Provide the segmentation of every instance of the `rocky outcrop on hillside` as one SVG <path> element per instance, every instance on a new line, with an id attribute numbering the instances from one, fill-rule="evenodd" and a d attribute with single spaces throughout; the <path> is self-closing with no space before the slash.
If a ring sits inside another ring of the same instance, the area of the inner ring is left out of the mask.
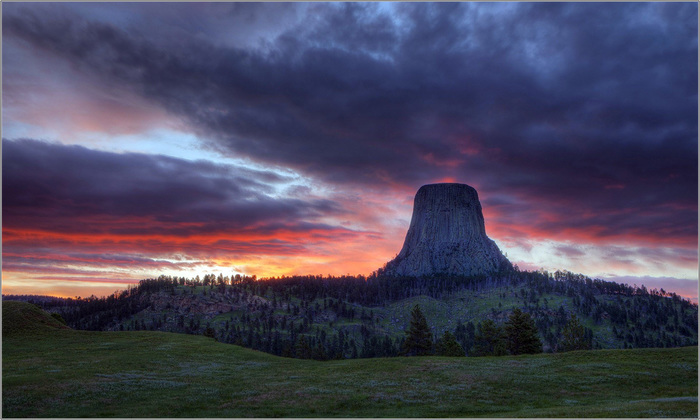
<path id="1" fill-rule="evenodd" d="M 259 308 L 269 304 L 268 300 L 261 297 L 249 294 L 237 294 L 237 295 L 214 293 L 209 293 L 209 295 L 197 295 L 193 294 L 173 295 L 166 292 L 144 295 L 141 299 L 146 299 L 149 309 L 155 312 L 170 311 L 179 315 L 186 315 L 191 313 L 200 315 L 206 318 L 211 318 L 217 315 L 240 309 L 245 310 L 251 310 Z"/>
<path id="2" fill-rule="evenodd" d="M 385 273 L 390 275 L 421 276 L 440 274 L 462 275 L 467 276 L 489 274 L 512 266 L 493 241 L 486 235 L 483 215 L 477 192 L 474 188 L 465 184 L 446 183 L 425 185 L 420 188 L 415 197 L 412 219 L 402 249 L 396 258 L 387 264 Z"/>

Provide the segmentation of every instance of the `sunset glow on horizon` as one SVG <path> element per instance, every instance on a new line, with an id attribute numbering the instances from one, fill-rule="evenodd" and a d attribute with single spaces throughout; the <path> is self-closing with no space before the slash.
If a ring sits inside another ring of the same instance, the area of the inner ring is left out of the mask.
<path id="1" fill-rule="evenodd" d="M 674 292 L 698 302 L 698 205 L 697 4 L 693 3 L 456 3 L 13 3 L 2 4 L 2 293 L 63 296 L 105 296 L 147 277 L 247 274 L 261 278 L 288 275 L 369 275 L 399 253 L 410 222 L 414 194 L 424 183 L 453 182 L 469 184 L 478 190 L 488 235 L 520 270 L 566 270 L 608 280 Z"/>

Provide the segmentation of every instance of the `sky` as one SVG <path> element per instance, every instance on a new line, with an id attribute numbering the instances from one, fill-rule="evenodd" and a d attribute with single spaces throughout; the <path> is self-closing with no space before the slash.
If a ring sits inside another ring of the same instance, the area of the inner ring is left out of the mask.
<path id="1" fill-rule="evenodd" d="M 207 274 L 274 276 L 298 274 L 367 275 L 397 256 L 410 222 L 414 194 L 424 183 L 465 182 L 478 190 L 488 235 L 520 270 L 567 270 L 597 278 L 672 291 L 698 301 L 698 3 L 2 3 L 2 293 L 68 296 L 105 295 L 160 274 L 190 277 Z"/>

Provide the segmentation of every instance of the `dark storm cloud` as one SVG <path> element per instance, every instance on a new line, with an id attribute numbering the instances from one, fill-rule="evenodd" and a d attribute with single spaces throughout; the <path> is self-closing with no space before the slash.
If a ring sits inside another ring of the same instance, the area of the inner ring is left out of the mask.
<path id="1" fill-rule="evenodd" d="M 3 34 L 70 61 L 80 71 L 138 93 L 186 120 L 224 153 L 291 167 L 331 183 L 385 187 L 403 185 L 409 189 L 447 177 L 478 186 L 488 205 L 490 193 L 516 197 L 518 205 L 493 205 L 505 218 L 544 230 L 597 228 L 600 236 L 635 234 L 683 236 L 686 243 L 697 237 L 697 4 L 605 4 L 363 4 L 313 4 L 307 18 L 259 50 L 235 48 L 213 39 L 185 38 L 180 45 L 163 41 L 163 31 L 143 25 L 128 28 L 73 13 L 49 14 L 16 5 L 5 6 Z M 221 199 L 217 189 L 193 189 L 203 199 Z M 244 211 L 244 218 L 270 210 L 265 206 Z M 243 13 L 255 6 L 241 6 L 236 13 Z M 148 199 L 136 207 L 148 210 Z"/>
<path id="2" fill-rule="evenodd" d="M 123 154 L 96 151 L 78 146 L 65 146 L 32 140 L 4 141 L 2 161 L 3 227 L 76 233 L 96 233 L 122 235 L 151 235 L 156 234 L 182 236 L 207 233 L 240 231 L 246 228 L 270 232 L 288 225 L 300 230 L 300 222 L 307 231 L 335 228 L 327 225 L 311 223 L 305 220 L 340 212 L 336 205 L 326 200 L 302 200 L 271 197 L 272 185 L 290 181 L 276 173 L 210 163 L 205 161 L 188 161 L 163 156 L 127 153 Z"/>

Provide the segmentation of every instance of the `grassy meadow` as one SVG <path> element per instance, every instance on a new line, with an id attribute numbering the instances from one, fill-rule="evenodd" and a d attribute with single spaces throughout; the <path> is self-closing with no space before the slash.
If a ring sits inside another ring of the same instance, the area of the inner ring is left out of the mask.
<path id="1" fill-rule="evenodd" d="M 605 350 L 509 357 L 459 358 L 433 357 L 341 360 L 324 362 L 282 358 L 197 336 L 157 332 L 87 332 L 61 328 L 59 323 L 34 306 L 18 302 L 3 302 L 2 389 L 2 417 L 483 417 L 698 417 L 698 347 L 663 349 Z"/>

